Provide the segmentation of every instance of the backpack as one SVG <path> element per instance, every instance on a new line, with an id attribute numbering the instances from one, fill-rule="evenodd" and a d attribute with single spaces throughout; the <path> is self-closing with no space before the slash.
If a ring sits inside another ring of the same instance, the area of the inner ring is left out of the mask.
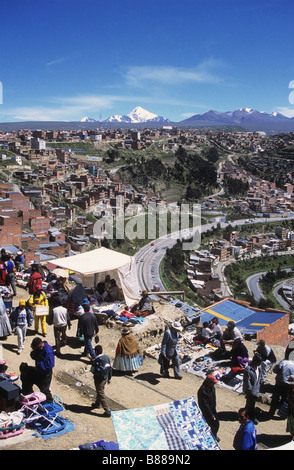
<path id="1" fill-rule="evenodd" d="M 38 272 L 39 276 L 33 279 L 32 278 L 32 282 L 30 286 L 31 292 L 35 293 L 36 291 L 41 290 L 42 290 L 42 276 Z"/>
<path id="2" fill-rule="evenodd" d="M 108 376 L 108 373 L 111 367 L 112 366 L 108 363 L 103 362 L 98 356 L 94 361 L 94 362 L 91 369 L 92 373 L 97 376 L 102 380 L 106 380 Z"/>

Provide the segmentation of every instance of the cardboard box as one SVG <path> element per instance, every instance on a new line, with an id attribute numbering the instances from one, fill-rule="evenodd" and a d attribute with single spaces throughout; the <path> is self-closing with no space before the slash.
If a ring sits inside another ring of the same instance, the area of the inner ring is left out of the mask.
<path id="1" fill-rule="evenodd" d="M 0 380 L 0 395 L 4 398 L 9 401 L 12 400 L 19 398 L 20 392 L 20 387 L 6 379 L 2 379 L 4 380 Z"/>
<path id="2" fill-rule="evenodd" d="M 35 306 L 35 316 L 45 316 L 49 315 L 49 306 L 48 306 L 39 305 Z"/>

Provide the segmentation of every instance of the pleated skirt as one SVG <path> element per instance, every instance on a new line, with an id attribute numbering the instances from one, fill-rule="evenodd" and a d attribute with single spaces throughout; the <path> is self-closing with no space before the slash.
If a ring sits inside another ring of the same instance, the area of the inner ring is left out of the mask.
<path id="1" fill-rule="evenodd" d="M 138 370 L 141 364 L 139 355 L 137 354 L 136 356 L 132 358 L 129 356 L 125 356 L 117 355 L 114 360 L 113 364 L 113 368 L 117 370 L 124 371 L 131 371 Z"/>

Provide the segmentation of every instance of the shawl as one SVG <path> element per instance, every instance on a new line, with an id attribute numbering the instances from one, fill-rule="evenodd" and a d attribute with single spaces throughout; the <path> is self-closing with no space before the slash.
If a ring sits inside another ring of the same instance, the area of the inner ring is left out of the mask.
<path id="1" fill-rule="evenodd" d="M 120 339 L 117 346 L 116 353 L 122 356 L 130 356 L 131 358 L 135 357 L 138 353 L 139 352 L 137 344 L 135 339 L 132 334 L 127 334 Z"/>
<path id="2" fill-rule="evenodd" d="M 69 293 L 68 301 L 73 303 L 80 306 L 83 300 L 86 296 L 86 292 L 84 288 L 81 284 L 77 284 L 70 294 Z"/>

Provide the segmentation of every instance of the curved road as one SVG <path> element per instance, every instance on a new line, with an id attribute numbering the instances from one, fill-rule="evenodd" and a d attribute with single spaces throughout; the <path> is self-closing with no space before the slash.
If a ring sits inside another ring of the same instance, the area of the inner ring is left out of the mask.
<path id="1" fill-rule="evenodd" d="M 158 285 L 161 290 L 166 290 L 162 283 L 159 272 L 159 267 L 167 248 L 171 248 L 175 244 L 177 239 L 188 238 L 192 236 L 196 230 L 203 233 L 215 226 L 215 222 L 210 224 L 203 225 L 200 227 L 195 227 L 178 232 L 157 239 L 140 249 L 135 256 L 135 262 L 133 267 L 135 276 L 137 277 L 139 288 L 142 290 L 146 289 L 151 290 L 154 285 Z M 258 218 L 256 219 L 252 219 L 248 223 L 248 219 L 241 219 L 236 221 L 226 222 L 221 222 L 220 224 L 221 228 L 225 228 L 228 225 L 235 226 L 239 225 L 266 222 L 270 220 L 266 218 Z M 275 218 L 275 221 L 282 220 L 286 220 L 283 218 Z"/>
<path id="2" fill-rule="evenodd" d="M 266 274 L 266 272 L 260 272 L 249 277 L 246 281 L 249 290 L 252 294 L 253 295 L 255 300 L 258 301 L 263 298 L 264 299 L 265 298 L 261 291 L 259 287 L 259 281 L 264 274 Z M 274 287 L 273 294 L 277 300 L 284 308 L 288 310 L 289 309 L 289 305 L 285 300 L 279 293 L 281 286 L 285 281 L 286 280 L 282 280 L 275 288 Z M 288 272 L 292 271 L 292 268 L 286 268 L 282 270 Z"/>

